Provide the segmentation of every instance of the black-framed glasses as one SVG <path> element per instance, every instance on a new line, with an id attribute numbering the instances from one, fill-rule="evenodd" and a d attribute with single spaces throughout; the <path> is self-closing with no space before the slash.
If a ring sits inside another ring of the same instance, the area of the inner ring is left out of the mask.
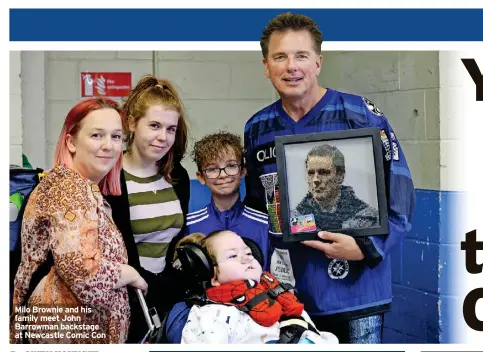
<path id="1" fill-rule="evenodd" d="M 221 173 L 221 171 L 224 171 L 226 175 L 231 176 L 235 176 L 239 174 L 241 169 L 241 164 L 229 164 L 223 168 L 207 168 L 203 170 L 202 170 L 208 179 L 215 179 L 220 177 Z"/>

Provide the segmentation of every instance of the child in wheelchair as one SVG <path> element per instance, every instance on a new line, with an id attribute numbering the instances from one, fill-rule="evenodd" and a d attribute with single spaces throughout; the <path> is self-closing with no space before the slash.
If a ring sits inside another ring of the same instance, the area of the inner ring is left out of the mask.
<path id="1" fill-rule="evenodd" d="M 224 230 L 212 232 L 207 236 L 197 233 L 185 237 L 177 244 L 174 266 L 182 273 L 185 282 L 193 283 L 191 290 L 190 310 L 181 333 L 181 343 L 288 343 L 327 344 L 338 343 L 337 337 L 331 333 L 318 331 L 305 311 L 303 305 L 291 291 L 291 286 L 280 282 L 268 272 L 262 272 L 263 254 L 254 241 L 242 238 L 233 232 Z M 167 318 L 168 324 L 177 318 L 177 316 Z M 177 314 L 175 308 L 170 314 Z M 177 327 L 181 326 L 178 320 Z"/>

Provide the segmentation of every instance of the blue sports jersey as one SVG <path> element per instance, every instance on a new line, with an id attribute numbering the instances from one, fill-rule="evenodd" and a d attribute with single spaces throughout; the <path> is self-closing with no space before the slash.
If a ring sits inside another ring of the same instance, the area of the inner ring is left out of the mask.
<path id="1" fill-rule="evenodd" d="M 375 105 L 365 98 L 328 89 L 326 93 L 316 105 L 302 118 L 296 122 L 284 111 L 280 100 L 258 112 L 246 123 L 244 136 L 245 140 L 247 173 L 246 182 L 247 196 L 244 203 L 260 210 L 265 206 L 269 216 L 271 242 L 274 249 L 270 261 L 272 273 L 281 279 L 296 286 L 298 298 L 305 304 L 305 308 L 309 314 L 339 316 L 347 319 L 388 310 L 392 299 L 390 250 L 399 244 L 410 228 L 411 216 L 415 203 L 414 188 L 410 172 L 403 152 L 394 132 L 385 116 Z M 383 154 L 389 222 L 389 234 L 385 236 L 373 236 L 356 240 L 366 258 L 359 262 L 350 262 L 328 259 L 324 253 L 299 243 L 286 243 L 282 242 L 277 170 L 274 138 L 279 136 L 361 128 L 376 127 L 380 129 Z"/>
<path id="2" fill-rule="evenodd" d="M 267 270 L 269 264 L 268 257 L 270 246 L 268 231 L 268 219 L 267 215 L 259 211 L 247 207 L 238 199 L 231 209 L 224 211 L 219 211 L 212 200 L 208 205 L 200 210 L 187 214 L 187 224 L 186 235 L 198 232 L 208 234 L 214 231 L 223 230 L 229 230 L 237 234 L 241 237 L 249 238 L 258 244 L 263 254 L 264 260 L 263 270 Z"/>

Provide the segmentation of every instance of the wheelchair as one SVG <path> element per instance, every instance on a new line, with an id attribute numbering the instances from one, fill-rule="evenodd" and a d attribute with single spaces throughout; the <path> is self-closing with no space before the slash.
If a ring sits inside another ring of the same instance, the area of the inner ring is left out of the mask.
<path id="1" fill-rule="evenodd" d="M 199 305 L 203 305 L 208 303 L 205 296 L 199 294 L 201 287 L 198 285 L 194 285 L 189 288 L 186 288 L 185 299 L 175 304 L 161 319 L 154 307 L 149 308 L 144 297 L 141 290 L 136 289 L 136 295 L 145 319 L 148 330 L 144 336 L 138 343 L 143 344 L 159 344 L 180 343 L 181 339 L 181 334 L 188 317 L 191 308 L 194 304 Z"/>
<path id="2" fill-rule="evenodd" d="M 136 294 L 147 324 L 148 330 L 145 335 L 139 343 L 142 344 L 152 344 L 161 343 L 165 342 L 165 336 L 164 327 L 165 319 L 161 321 L 155 307 L 150 308 L 148 307 L 143 294 L 140 289 L 136 289 Z"/>

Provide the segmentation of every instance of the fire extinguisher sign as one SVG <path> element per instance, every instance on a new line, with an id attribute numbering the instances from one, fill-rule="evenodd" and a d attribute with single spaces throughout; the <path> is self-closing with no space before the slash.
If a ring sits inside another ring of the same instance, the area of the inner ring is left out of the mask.
<path id="1" fill-rule="evenodd" d="M 128 96 L 131 90 L 131 73 L 125 72 L 81 72 L 81 97 L 124 97 Z"/>

